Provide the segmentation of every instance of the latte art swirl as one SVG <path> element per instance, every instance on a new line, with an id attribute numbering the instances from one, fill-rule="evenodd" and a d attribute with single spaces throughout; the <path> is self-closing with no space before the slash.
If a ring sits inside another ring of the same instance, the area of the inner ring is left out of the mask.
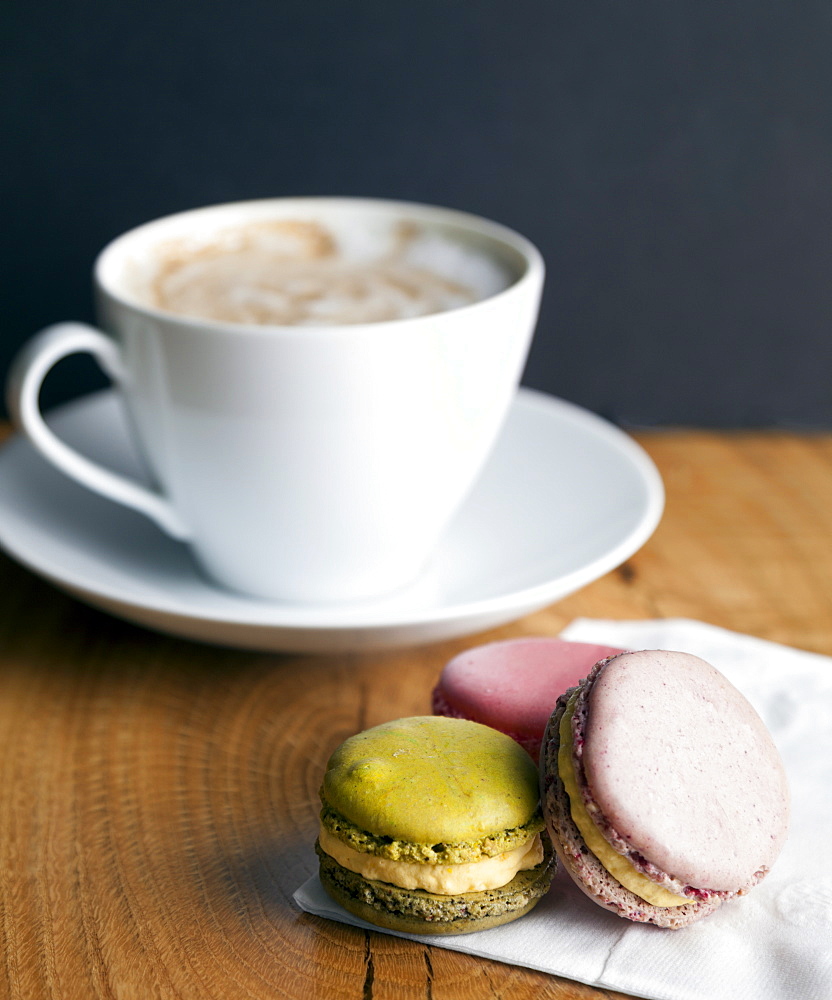
<path id="1" fill-rule="evenodd" d="M 183 316 L 238 324 L 310 326 L 362 324 L 405 319 L 456 309 L 497 293 L 509 282 L 497 263 L 480 252 L 410 224 L 399 223 L 383 233 L 359 241 L 354 234 L 341 240 L 317 222 L 297 220 L 274 220 L 214 233 L 210 242 L 172 242 L 158 246 L 153 276 L 143 298 L 156 308 Z"/>
<path id="2" fill-rule="evenodd" d="M 279 266 L 256 250 L 185 265 L 156 282 L 156 300 L 160 308 L 180 314 L 235 323 L 289 325 L 357 324 L 408 318 L 460 307 L 477 300 L 473 291 L 463 285 L 401 261 L 380 262 L 371 266 L 334 259 L 318 259 L 310 261 L 281 260 Z"/>

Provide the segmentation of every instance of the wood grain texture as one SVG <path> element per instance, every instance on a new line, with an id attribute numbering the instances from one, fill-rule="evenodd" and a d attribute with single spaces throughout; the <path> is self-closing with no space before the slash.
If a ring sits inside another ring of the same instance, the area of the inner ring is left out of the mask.
<path id="1" fill-rule="evenodd" d="M 0 555 L 0 995 L 14 1000 L 96 998 L 354 998 L 358 1000 L 464 1000 L 478 998 L 585 1000 L 614 995 L 552 977 L 313 918 L 295 910 L 290 894 L 313 871 L 318 789 L 327 756 L 345 736 L 390 718 L 429 711 L 429 692 L 445 661 L 469 645 L 502 637 L 555 633 L 576 616 L 624 618 L 686 616 L 832 655 L 832 435 L 716 434 L 680 431 L 639 435 L 663 473 L 668 493 L 667 513 L 653 539 L 625 565 L 568 599 L 499 630 L 446 643 L 387 653 L 317 657 L 283 656 L 212 648 L 145 631 L 83 606 Z"/>

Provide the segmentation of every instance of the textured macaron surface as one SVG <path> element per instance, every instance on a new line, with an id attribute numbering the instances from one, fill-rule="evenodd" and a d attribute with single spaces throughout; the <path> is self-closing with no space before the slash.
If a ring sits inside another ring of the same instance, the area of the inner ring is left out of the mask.
<path id="1" fill-rule="evenodd" d="M 654 924 L 661 927 L 676 929 L 697 921 L 720 907 L 723 901 L 723 893 L 701 895 L 680 906 L 652 905 L 619 882 L 588 847 L 572 816 L 572 802 L 559 775 L 559 760 L 561 721 L 568 708 L 565 695 L 560 701 L 545 735 L 541 754 L 542 802 L 552 840 L 566 871 L 580 888 L 597 904 L 629 920 Z"/>
<path id="2" fill-rule="evenodd" d="M 457 654 L 444 668 L 434 693 L 434 711 L 440 703 L 445 711 L 486 724 L 518 736 L 533 736 L 541 738 L 559 696 L 586 676 L 598 660 L 623 651 L 619 648 L 544 637 L 531 637 L 493 642 Z"/>
<path id="3" fill-rule="evenodd" d="M 590 799 L 616 834 L 650 863 L 684 884 L 714 890 L 736 890 L 754 883 L 755 873 L 772 865 L 783 844 L 788 827 L 789 793 L 781 758 L 764 723 L 745 697 L 717 669 L 691 654 L 664 651 L 625 652 L 601 667 L 587 684 L 582 719 L 577 723 L 578 755 Z"/>
<path id="4" fill-rule="evenodd" d="M 475 841 L 501 831 L 521 827 L 533 817 L 538 805 L 538 770 L 517 743 L 498 731 L 471 721 L 434 716 L 405 718 L 380 725 L 349 738 L 331 756 L 321 791 L 323 802 L 360 828 L 381 837 L 426 844 Z"/>

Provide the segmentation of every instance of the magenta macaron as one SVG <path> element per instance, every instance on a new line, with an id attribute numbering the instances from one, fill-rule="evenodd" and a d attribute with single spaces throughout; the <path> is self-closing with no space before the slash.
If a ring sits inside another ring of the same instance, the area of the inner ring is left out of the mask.
<path id="1" fill-rule="evenodd" d="M 559 696 L 586 676 L 598 660 L 623 651 L 619 648 L 544 637 L 528 637 L 494 642 L 469 649 L 459 654 L 446 664 L 432 693 L 433 714 L 468 719 L 498 729 L 520 743 L 537 762 L 543 735 Z"/>

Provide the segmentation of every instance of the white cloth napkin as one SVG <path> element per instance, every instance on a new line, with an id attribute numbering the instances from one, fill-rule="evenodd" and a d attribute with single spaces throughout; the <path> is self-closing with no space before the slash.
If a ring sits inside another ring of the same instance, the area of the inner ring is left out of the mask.
<path id="1" fill-rule="evenodd" d="M 828 859 L 832 815 L 832 659 L 688 620 L 620 621 L 578 619 L 562 633 L 564 638 L 635 649 L 660 648 L 692 652 L 716 666 L 748 697 L 767 724 L 783 756 L 790 780 L 793 802 L 789 840 L 771 874 L 747 896 L 726 903 L 713 914 L 684 929 L 674 931 L 631 923 L 591 903 L 561 870 L 546 898 L 528 916 L 498 928 L 457 937 L 400 935 L 427 943 L 530 968 L 652 1000 L 830 1000 L 832 996 L 832 873 Z M 308 912 L 371 930 L 377 929 L 349 915 L 327 896 L 315 875 L 294 894 L 295 903 Z"/>

